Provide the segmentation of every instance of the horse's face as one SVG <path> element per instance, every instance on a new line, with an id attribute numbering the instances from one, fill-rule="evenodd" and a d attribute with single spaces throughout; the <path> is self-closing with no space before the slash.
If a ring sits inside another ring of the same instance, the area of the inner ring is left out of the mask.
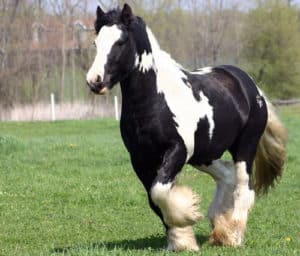
<path id="1" fill-rule="evenodd" d="M 95 28 L 97 35 L 95 41 L 95 45 L 97 49 L 95 59 L 90 69 L 87 74 L 87 84 L 94 93 L 99 94 L 104 94 L 116 84 L 126 77 L 131 72 L 134 67 L 135 57 L 135 46 L 134 41 L 131 35 L 129 27 L 132 20 L 134 18 L 130 7 L 125 4 L 121 12 L 117 12 L 104 13 L 99 6 L 97 9 L 97 18 L 95 24 Z"/>

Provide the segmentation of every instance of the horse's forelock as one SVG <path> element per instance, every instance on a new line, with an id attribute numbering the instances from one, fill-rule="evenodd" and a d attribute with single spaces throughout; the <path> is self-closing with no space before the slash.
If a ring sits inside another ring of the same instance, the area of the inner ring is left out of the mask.
<path id="1" fill-rule="evenodd" d="M 120 24 L 121 20 L 120 22 L 121 10 L 118 8 L 117 8 L 109 11 L 102 16 L 100 17 L 102 18 L 97 17 L 97 18 L 95 21 L 94 26 L 96 33 L 97 34 L 98 34 L 102 27 L 106 25 L 109 25 Z"/>

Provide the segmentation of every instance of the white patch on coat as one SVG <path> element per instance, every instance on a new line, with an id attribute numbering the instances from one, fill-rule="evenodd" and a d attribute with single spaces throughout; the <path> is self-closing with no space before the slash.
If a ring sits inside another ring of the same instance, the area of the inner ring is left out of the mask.
<path id="1" fill-rule="evenodd" d="M 260 109 L 261 108 L 262 108 L 264 104 L 263 105 L 263 100 L 261 95 L 257 95 L 256 98 L 257 103 Z"/>
<path id="2" fill-rule="evenodd" d="M 190 73 L 194 74 L 203 75 L 208 74 L 212 72 L 212 67 L 205 67 L 198 69 Z"/>
<path id="3" fill-rule="evenodd" d="M 98 35 L 95 40 L 97 51 L 95 59 L 90 69 L 87 74 L 86 78 L 88 83 L 92 83 L 91 84 L 96 82 L 99 75 L 100 76 L 102 80 L 104 78 L 105 66 L 107 62 L 108 55 L 109 55 L 114 44 L 120 39 L 122 34 L 122 30 L 116 25 L 112 25 L 114 26 L 106 26 L 102 27 Z"/>
<path id="4" fill-rule="evenodd" d="M 169 54 L 160 49 L 159 45 L 153 34 L 149 28 L 147 28 L 148 37 L 150 41 L 157 71 L 157 92 L 163 94 L 167 104 L 174 116 L 174 120 L 177 125 L 177 131 L 184 141 L 187 151 L 187 157 L 186 161 L 188 161 L 194 152 L 195 130 L 196 132 L 199 120 L 207 118 L 209 127 L 208 134 L 210 139 L 212 139 L 214 127 L 215 126 L 213 118 L 213 107 L 209 102 L 209 100 L 205 94 L 200 90 L 200 101 L 196 100 L 191 89 L 184 82 L 187 78 L 181 66 L 173 60 Z"/>
<path id="5" fill-rule="evenodd" d="M 139 56 L 137 53 L 135 56 L 135 67 L 138 67 L 139 65 L 140 60 L 139 62 Z"/>
<path id="6" fill-rule="evenodd" d="M 137 55 L 136 54 L 135 66 L 138 67 L 139 71 L 145 73 L 149 71 L 150 69 L 154 69 L 155 71 L 155 66 L 154 59 L 152 53 L 148 53 L 145 51 L 141 56 Z"/>
<path id="7" fill-rule="evenodd" d="M 262 108 L 264 104 L 263 102 L 263 98 L 265 100 L 268 105 L 268 100 L 265 95 L 263 91 L 258 87 L 253 78 L 251 75 L 247 74 L 256 86 L 256 87 L 258 91 L 258 95 L 256 96 L 256 100 L 259 107 L 260 108 Z"/>
<path id="8" fill-rule="evenodd" d="M 240 221 L 247 222 L 248 213 L 249 211 L 252 207 L 254 203 L 255 198 L 255 194 L 254 191 L 249 189 L 249 174 L 247 173 L 246 166 L 246 162 L 242 161 L 236 163 L 236 188 L 234 192 L 234 208 L 232 217 L 233 217 L 234 221 L 235 219 Z"/>

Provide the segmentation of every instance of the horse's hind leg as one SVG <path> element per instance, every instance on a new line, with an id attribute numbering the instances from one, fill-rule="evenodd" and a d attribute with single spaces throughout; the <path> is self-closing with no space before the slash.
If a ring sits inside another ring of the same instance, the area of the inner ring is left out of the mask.
<path id="1" fill-rule="evenodd" d="M 164 222 L 167 227 L 168 245 L 168 249 L 177 251 L 188 250 L 197 251 L 199 248 L 196 241 L 192 226 L 200 219 L 201 215 L 199 211 L 199 197 L 189 188 L 176 185 L 175 180 L 176 175 L 180 172 L 185 162 L 186 154 L 185 149 L 175 144 L 174 147 L 170 148 L 165 154 L 162 164 L 157 172 L 157 176 L 154 181 L 150 192 L 151 198 L 155 205 L 159 208 L 162 213 Z"/>
<path id="2" fill-rule="evenodd" d="M 254 202 L 254 192 L 248 188 L 249 180 L 249 176 L 246 170 L 244 162 L 236 162 L 235 165 L 232 163 L 219 160 L 213 162 L 210 166 L 201 167 L 202 170 L 210 174 L 215 179 L 217 186 L 215 197 L 209 209 L 209 217 L 211 221 L 213 229 L 210 241 L 214 244 L 221 245 L 238 246 L 242 243 L 247 222 L 248 213 Z"/>
<path id="3" fill-rule="evenodd" d="M 214 219 L 223 212 L 227 211 L 233 207 L 233 194 L 236 184 L 235 169 L 233 163 L 229 161 L 214 160 L 211 165 L 207 166 L 200 166 L 202 167 L 194 166 L 197 168 L 209 174 L 213 177 L 216 182 L 216 190 L 214 198 L 209 208 L 208 216 L 211 222 L 212 226 L 214 226 Z"/>
<path id="4" fill-rule="evenodd" d="M 213 232 L 211 238 L 211 243 L 216 244 L 235 246 L 239 246 L 243 241 L 247 223 L 248 215 L 254 204 L 255 196 L 251 180 L 252 167 L 260 137 L 264 130 L 264 122 L 259 120 L 257 114 L 254 119 L 248 119 L 250 120 L 245 128 L 230 150 L 235 163 L 235 187 L 232 195 L 229 194 L 225 197 L 230 201 L 232 197 L 232 207 L 224 211 L 222 209 L 221 214 L 216 215 L 213 222 L 214 226 Z M 256 122 L 252 121 L 256 119 Z"/>
<path id="5" fill-rule="evenodd" d="M 235 186 L 232 194 L 230 193 L 227 194 L 224 199 L 225 205 L 218 209 L 218 212 L 215 216 L 212 223 L 213 223 L 214 228 L 210 239 L 213 244 L 220 245 L 238 246 L 242 244 L 243 239 L 247 224 L 248 214 L 252 207 L 254 203 L 254 191 L 249 188 L 249 181 L 250 177 L 246 170 L 245 162 L 235 162 Z"/>

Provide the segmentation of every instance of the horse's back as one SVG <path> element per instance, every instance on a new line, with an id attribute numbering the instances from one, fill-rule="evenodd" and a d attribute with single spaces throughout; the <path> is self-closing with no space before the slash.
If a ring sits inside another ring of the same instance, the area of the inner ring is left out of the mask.
<path id="1" fill-rule="evenodd" d="M 250 76 L 244 71 L 237 67 L 229 65 L 220 65 L 212 68 L 211 72 L 204 75 L 198 75 L 196 79 L 198 83 L 196 82 L 194 86 L 198 87 L 197 90 L 203 90 L 207 94 L 211 100 L 212 104 L 217 103 L 221 104 L 222 103 L 232 104 L 236 106 L 241 114 L 248 115 L 252 104 L 253 104 L 253 100 L 259 93 L 256 85 Z"/>
<path id="2" fill-rule="evenodd" d="M 263 112 L 267 111 L 263 97 L 252 78 L 244 71 L 237 67 L 229 65 L 220 65 L 211 69 L 211 72 L 191 78 L 193 82 L 192 85 L 194 91 L 202 91 L 209 98 L 210 104 L 212 104 L 215 110 L 213 114 L 223 113 L 227 116 L 233 115 L 243 127 L 247 123 L 251 111 L 257 110 L 258 108 Z"/>

